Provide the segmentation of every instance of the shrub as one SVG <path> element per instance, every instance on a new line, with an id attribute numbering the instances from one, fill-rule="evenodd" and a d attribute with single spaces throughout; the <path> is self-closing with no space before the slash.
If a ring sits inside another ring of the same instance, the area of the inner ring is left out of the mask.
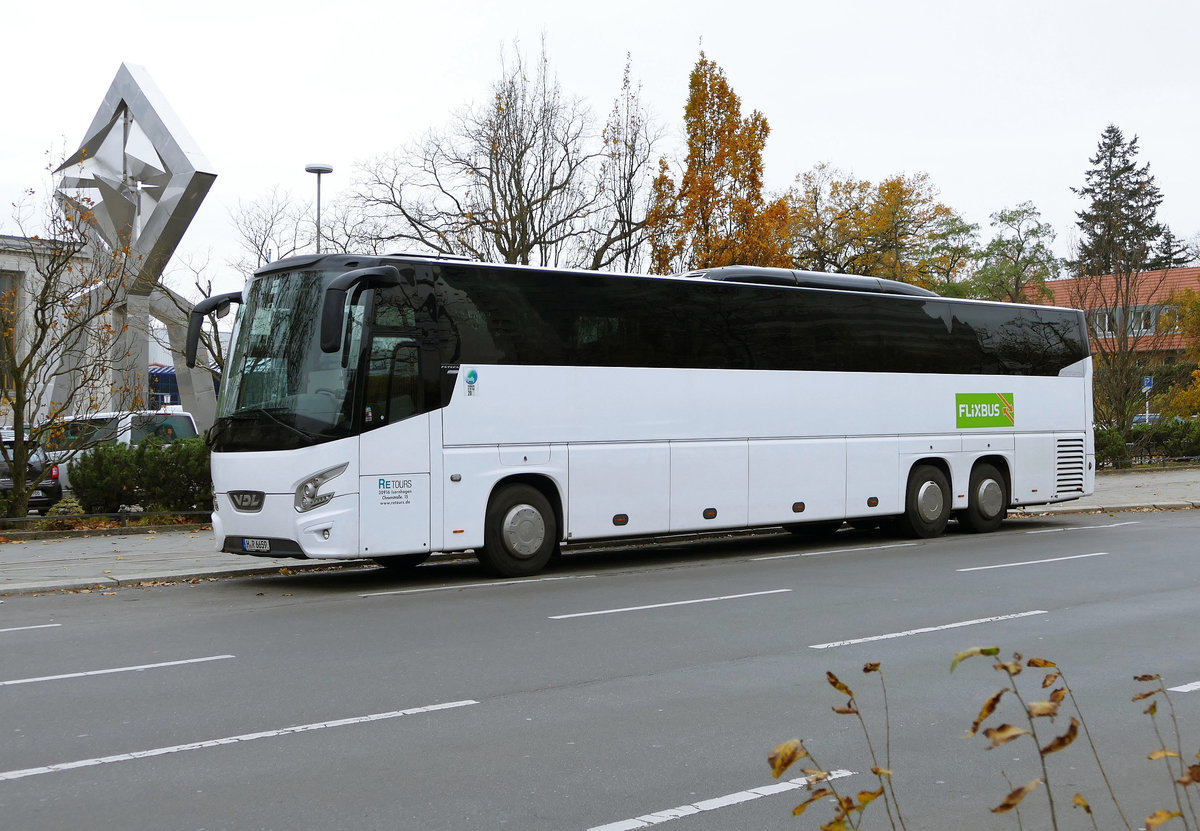
<path id="1" fill-rule="evenodd" d="M 166 445 L 152 437 L 133 448 L 119 444 L 100 445 L 78 456 L 71 464 L 71 481 L 75 496 L 83 510 L 89 513 L 114 513 L 127 506 L 138 505 L 148 511 L 175 511 L 212 510 L 209 451 L 202 438 L 185 439 Z"/>
<path id="2" fill-rule="evenodd" d="M 138 446 L 136 451 L 139 475 L 138 487 L 142 506 L 148 511 L 186 511 L 212 509 L 209 451 L 202 438 L 182 439 L 167 446 L 155 439 L 148 439 Z"/>
<path id="3" fill-rule="evenodd" d="M 1130 453 L 1121 431 L 1114 428 L 1098 428 L 1095 432 L 1095 447 L 1098 464 L 1120 468 L 1128 465 L 1130 461 Z"/>
<path id="4" fill-rule="evenodd" d="M 70 516 L 79 515 L 85 513 L 76 496 L 72 494 L 68 494 L 48 509 L 47 516 L 55 517 L 58 516 Z"/>
<path id="5" fill-rule="evenodd" d="M 104 444 L 92 448 L 76 456 L 71 462 L 71 480 L 74 496 L 87 513 L 114 513 L 126 506 L 136 504 L 138 475 L 136 450 L 122 444 Z"/>

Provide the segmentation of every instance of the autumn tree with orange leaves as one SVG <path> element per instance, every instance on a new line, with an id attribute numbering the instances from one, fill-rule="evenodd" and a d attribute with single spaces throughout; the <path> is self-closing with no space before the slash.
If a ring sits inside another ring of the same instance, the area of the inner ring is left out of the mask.
<path id="1" fill-rule="evenodd" d="M 756 110 L 743 119 L 740 99 L 731 88 L 723 71 L 702 52 L 691 74 L 685 116 L 688 149 L 685 169 L 677 185 L 665 160 L 660 161 L 659 174 L 654 183 L 647 224 L 650 230 L 651 272 L 660 273 L 737 264 L 769 266 L 790 266 L 787 248 L 787 203 L 783 198 L 767 202 L 763 195 L 763 151 L 770 128 L 764 115 Z"/>
<path id="2" fill-rule="evenodd" d="M 874 276 L 915 284 L 946 294 L 957 294 L 974 261 L 976 229 L 938 199 L 938 193 L 925 173 L 892 176 L 876 184 L 850 176 L 821 163 L 799 177 L 789 194 L 789 242 L 792 267 L 803 269 Z"/>

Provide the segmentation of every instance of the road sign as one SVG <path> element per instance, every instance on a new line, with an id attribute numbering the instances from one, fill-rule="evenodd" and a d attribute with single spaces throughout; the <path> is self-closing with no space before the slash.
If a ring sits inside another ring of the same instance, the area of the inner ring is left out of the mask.
<path id="1" fill-rule="evenodd" d="M 1143 376 L 1142 381 L 1142 389 L 1143 393 L 1148 393 L 1151 389 L 1153 385 L 1153 376 Z"/>

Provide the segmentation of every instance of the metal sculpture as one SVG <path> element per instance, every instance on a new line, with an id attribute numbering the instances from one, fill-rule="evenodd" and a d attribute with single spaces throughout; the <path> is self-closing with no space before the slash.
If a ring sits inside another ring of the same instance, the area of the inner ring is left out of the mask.
<path id="1" fill-rule="evenodd" d="M 95 219 L 95 233 L 111 250 L 129 249 L 131 262 L 137 263 L 137 274 L 125 291 L 124 307 L 116 312 L 118 318 L 133 324 L 153 316 L 165 324 L 173 347 L 186 329 L 186 315 L 190 306 L 160 284 L 162 273 L 216 177 L 207 162 L 144 68 L 122 63 L 78 150 L 57 169 L 62 176 L 55 194 L 66 209 L 77 209 L 84 203 Z M 215 396 L 203 370 L 187 370 L 180 355 L 175 362 L 183 404 L 203 427 L 210 426 L 215 412 Z M 121 382 L 148 400 L 147 376 L 149 333 L 144 325 L 128 325 L 124 342 L 117 346 L 131 356 L 133 369 Z"/>

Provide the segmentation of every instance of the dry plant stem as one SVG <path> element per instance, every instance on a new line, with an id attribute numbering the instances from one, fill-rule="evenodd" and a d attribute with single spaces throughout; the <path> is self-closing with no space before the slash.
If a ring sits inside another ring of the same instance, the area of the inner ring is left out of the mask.
<path id="1" fill-rule="evenodd" d="M 886 686 L 882 672 L 879 675 L 881 687 L 885 721 L 885 766 L 887 770 L 892 771 L 890 716 Z M 901 828 L 907 830 L 907 826 L 902 816 L 899 800 L 896 796 L 891 775 L 887 775 L 885 782 L 880 783 L 888 789 L 889 799 L 885 801 L 885 807 L 894 802 L 896 809 L 896 815 Z M 891 814 L 889 805 L 888 809 L 889 819 Z"/>
<path id="2" fill-rule="evenodd" d="M 1042 771 L 1042 781 L 1045 787 L 1050 811 L 1051 825 L 1054 831 L 1058 831 L 1057 815 L 1045 755 L 1041 750 L 1042 746 L 1041 741 L 1037 734 L 1035 719 L 1029 715 L 1029 708 L 1020 692 L 1013 672 L 1001 662 L 1000 667 L 1004 670 L 1009 679 L 1011 689 L 1025 715 L 1026 720 L 1029 725 L 1031 737 L 1034 741 Z"/>
<path id="3" fill-rule="evenodd" d="M 842 803 L 843 799 L 832 779 L 827 778 L 820 781 L 810 781 L 808 786 L 810 789 L 816 786 L 822 786 L 828 788 L 833 798 L 837 800 L 839 804 Z M 815 768 L 822 771 L 826 771 L 805 747 L 805 752 Z M 851 821 L 852 828 L 857 829 L 859 826 Z M 850 820 L 849 815 L 846 820 Z"/>
<path id="4" fill-rule="evenodd" d="M 1021 817 L 1020 804 L 1014 810 L 1018 826 L 1018 831 L 1023 831 L 1023 822 Z M 1015 788 L 1013 783 L 1005 771 L 1001 771 L 1001 774 L 1005 781 L 1010 793 Z"/>
<path id="5" fill-rule="evenodd" d="M 1125 815 L 1116 795 L 1106 770 L 1099 756 L 1097 748 L 1091 736 L 1085 719 L 1073 693 L 1073 689 L 1062 668 L 1058 666 L 1058 671 L 1073 707 L 1077 713 L 1087 741 L 1112 801 L 1126 828 L 1132 831 L 1132 826 Z M 1095 821 L 1093 816 L 1093 825 Z"/>
<path id="6" fill-rule="evenodd" d="M 873 769 L 877 771 L 880 767 L 867 726 L 855 698 L 851 696 L 849 704 L 860 724 L 871 759 Z M 884 803 L 892 829 L 896 830 L 896 820 L 892 817 L 891 803 L 895 798 L 893 791 L 888 797 L 884 799 Z M 890 790 L 890 776 L 885 778 L 883 774 L 875 773 L 881 786 Z M 899 815 L 899 806 L 897 801 L 896 810 Z M 906 827 L 901 818 L 901 827 Z"/>
<path id="7" fill-rule="evenodd" d="M 1163 761 L 1172 784 L 1172 788 L 1180 815 L 1186 827 L 1191 827 L 1183 814 L 1183 803 L 1180 797 L 1180 788 L 1175 780 L 1183 773 L 1173 770 L 1170 756 L 1164 756 Z M 1166 745 L 1158 725 L 1155 712 L 1151 711 L 1149 714 L 1155 736 L 1158 741 L 1159 747 L 1165 749 Z M 1166 693 L 1160 681 L 1158 691 L 1166 698 Z M 1190 796 L 1188 796 L 1189 808 L 1190 806 Z"/>
<path id="8" fill-rule="evenodd" d="M 1170 719 L 1173 727 L 1176 743 L 1176 750 L 1179 755 L 1178 765 L 1180 769 L 1177 777 L 1173 775 L 1173 780 L 1182 777 L 1184 768 L 1182 738 L 1172 700 L 1160 677 L 1159 682 L 1159 689 L 1166 703 Z M 1192 802 L 1189 790 L 1184 785 L 1182 789 L 1194 825 L 1200 826 L 1200 821 L 1197 817 L 1196 810 Z M 1178 781 L 1172 784 L 1178 786 Z M 1179 787 L 1175 787 L 1178 794 Z M 1182 812 L 1182 805 L 1179 810 Z"/>

